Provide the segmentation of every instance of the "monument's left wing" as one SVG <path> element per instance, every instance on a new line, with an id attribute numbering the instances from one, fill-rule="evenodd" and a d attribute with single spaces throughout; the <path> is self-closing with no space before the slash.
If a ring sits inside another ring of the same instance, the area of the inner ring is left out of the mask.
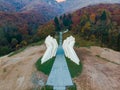
<path id="1" fill-rule="evenodd" d="M 55 56 L 57 51 L 58 45 L 56 39 L 55 39 L 49 35 L 45 40 L 45 42 L 47 49 L 45 52 L 45 53 L 42 58 L 41 60 L 41 64 L 42 64 L 47 61 L 51 58 Z"/>

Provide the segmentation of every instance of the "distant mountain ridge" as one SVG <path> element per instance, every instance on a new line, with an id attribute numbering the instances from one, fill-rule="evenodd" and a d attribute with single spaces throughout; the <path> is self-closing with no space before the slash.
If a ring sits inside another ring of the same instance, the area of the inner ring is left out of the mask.
<path id="1" fill-rule="evenodd" d="M 89 0 L 67 0 L 63 2 L 59 3 L 55 0 L 0 0 L 0 19 L 1 17 L 0 23 L 0 27 L 1 27 L 5 26 L 4 27 L 9 24 L 12 24 L 14 26 L 19 25 L 22 26 L 19 24 L 28 25 L 26 26 L 32 29 L 34 28 L 35 30 L 38 26 L 42 25 L 52 19 L 56 16 L 60 15 L 64 13 L 72 11 L 72 12 L 83 7 L 93 4 L 102 3 L 104 2 L 109 3 L 119 3 L 120 1 L 120 0 L 113 0 L 115 1 L 109 0 L 94 0 L 93 2 Z M 20 26 L 16 26 L 18 27 Z"/>
<path id="2" fill-rule="evenodd" d="M 85 7 L 89 5 L 93 5 L 103 3 L 105 4 L 106 3 L 110 4 L 108 3 L 120 3 L 120 0 L 67 0 L 65 1 L 60 3 L 63 8 L 64 8 L 65 12 L 69 12 L 74 11 L 83 7 Z"/>
<path id="3" fill-rule="evenodd" d="M 37 7 L 39 9 L 38 5 L 41 3 L 46 6 L 50 6 L 55 8 L 59 10 L 58 11 L 63 13 L 71 11 L 74 11 L 81 8 L 89 5 L 93 5 L 103 3 L 120 3 L 120 0 L 67 0 L 63 2 L 58 3 L 56 0 L 1 0 L 0 3 L 0 11 L 9 12 L 21 12 L 22 10 L 26 11 L 24 10 L 30 8 L 36 9 L 33 7 Z"/>
<path id="4" fill-rule="evenodd" d="M 17 27 L 20 32 L 24 32 L 25 29 L 25 32 L 30 31 L 31 33 L 31 30 L 35 30 L 38 26 L 42 25 L 52 19 L 56 16 L 62 14 L 63 12 L 63 10 L 62 10 L 60 5 L 54 0 L 1 0 L 0 3 L 0 27 L 2 28 L 7 26 L 10 25 Z M 25 24 L 25 28 L 21 27 L 22 25 L 24 26 Z"/>
<path id="5" fill-rule="evenodd" d="M 28 7 L 32 7 L 36 6 L 41 3 L 44 4 L 42 3 L 46 4 L 45 3 L 49 6 L 56 8 L 60 8 L 61 10 L 60 4 L 59 6 L 59 2 L 58 4 L 56 0 L 1 0 L 0 3 L 0 11 L 6 11 L 7 12 L 12 11 L 16 12 L 14 11 L 19 12 L 24 8 L 30 6 Z M 15 9 L 12 9 L 13 7 Z M 10 7 L 11 9 L 9 9 Z"/>

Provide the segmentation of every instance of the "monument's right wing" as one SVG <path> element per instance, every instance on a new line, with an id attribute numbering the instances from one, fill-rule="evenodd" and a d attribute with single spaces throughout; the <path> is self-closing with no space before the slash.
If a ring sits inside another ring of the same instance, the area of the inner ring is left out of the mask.
<path id="1" fill-rule="evenodd" d="M 76 53 L 73 48 L 73 47 L 75 43 L 75 38 L 71 36 L 69 37 L 65 40 L 64 39 L 63 46 L 63 47 L 66 57 L 70 58 L 72 61 L 79 65 L 80 60 L 79 59 Z"/>

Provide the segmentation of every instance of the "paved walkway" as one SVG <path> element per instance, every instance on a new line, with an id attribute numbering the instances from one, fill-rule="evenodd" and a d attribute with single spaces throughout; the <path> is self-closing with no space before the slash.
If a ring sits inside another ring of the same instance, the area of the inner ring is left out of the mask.
<path id="1" fill-rule="evenodd" d="M 57 52 L 56 58 L 54 63 L 50 74 L 47 82 L 46 85 L 49 85 L 54 87 L 54 90 L 65 90 L 65 87 L 68 86 L 72 86 L 73 84 L 69 70 L 67 64 L 64 54 L 64 52 L 62 46 L 59 46 Z"/>

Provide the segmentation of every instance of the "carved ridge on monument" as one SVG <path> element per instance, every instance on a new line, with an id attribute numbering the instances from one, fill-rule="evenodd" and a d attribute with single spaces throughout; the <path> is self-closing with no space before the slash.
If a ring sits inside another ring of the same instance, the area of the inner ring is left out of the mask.
<path id="1" fill-rule="evenodd" d="M 45 63 L 47 61 L 51 58 L 55 56 L 57 51 L 58 45 L 56 39 L 55 39 L 49 35 L 45 40 L 45 42 L 47 49 L 45 52 L 45 53 L 41 60 L 41 64 Z"/>
<path id="2" fill-rule="evenodd" d="M 75 38 L 73 36 L 69 36 L 71 37 L 67 37 L 64 41 L 63 44 L 64 53 L 65 51 L 65 56 L 69 58 L 74 62 L 79 65 L 80 60 L 79 59 L 76 53 L 73 48 L 73 47 L 75 43 Z"/>

